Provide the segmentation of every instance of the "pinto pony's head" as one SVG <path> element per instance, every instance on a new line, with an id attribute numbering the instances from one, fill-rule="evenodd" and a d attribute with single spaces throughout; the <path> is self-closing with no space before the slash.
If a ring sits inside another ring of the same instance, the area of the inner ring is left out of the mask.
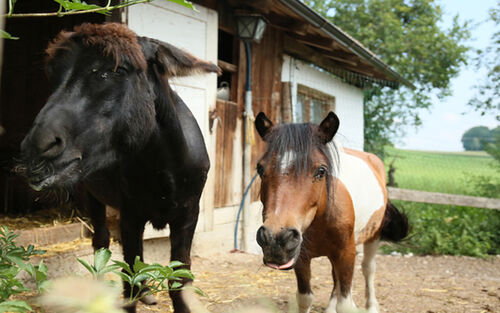
<path id="1" fill-rule="evenodd" d="M 122 24 L 111 23 L 107 24 L 82 24 L 70 32 L 62 32 L 48 45 L 46 70 L 52 86 L 52 93 L 36 118 L 31 129 L 21 144 L 21 164 L 17 169 L 28 178 L 31 187 L 38 190 L 50 187 L 66 187 L 73 184 L 92 173 L 110 166 L 122 156 L 139 151 L 153 136 L 166 113 L 166 107 L 173 106 L 171 94 L 167 79 L 173 76 L 182 76 L 197 72 L 219 72 L 218 67 L 211 63 L 203 61 L 181 50 L 161 41 L 138 36 Z"/>
<path id="2" fill-rule="evenodd" d="M 311 224 L 317 215 L 321 215 L 331 202 L 330 187 L 333 183 L 333 174 L 335 170 L 335 161 L 336 153 L 328 143 L 332 140 L 339 127 L 339 118 L 331 111 L 326 118 L 318 125 L 308 123 L 302 124 L 286 124 L 274 126 L 270 120 L 261 112 L 256 118 L 255 125 L 258 132 L 267 144 L 267 149 L 257 166 L 257 171 L 261 178 L 261 200 L 263 204 L 263 226 L 257 231 L 257 242 L 262 248 L 264 255 L 264 263 L 272 268 L 281 269 L 291 269 L 295 264 L 299 255 L 303 238 L 302 235 Z"/>

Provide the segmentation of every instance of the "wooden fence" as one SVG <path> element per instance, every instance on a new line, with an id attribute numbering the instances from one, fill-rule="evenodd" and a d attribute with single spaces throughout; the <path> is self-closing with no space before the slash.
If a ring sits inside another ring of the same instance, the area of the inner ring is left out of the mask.
<path id="1" fill-rule="evenodd" d="M 431 192 L 403 189 L 391 187 L 388 187 L 389 197 L 391 199 L 407 201 L 428 203 L 463 206 L 484 208 L 500 210 L 500 199 L 480 197 L 468 196 L 451 194 Z"/>

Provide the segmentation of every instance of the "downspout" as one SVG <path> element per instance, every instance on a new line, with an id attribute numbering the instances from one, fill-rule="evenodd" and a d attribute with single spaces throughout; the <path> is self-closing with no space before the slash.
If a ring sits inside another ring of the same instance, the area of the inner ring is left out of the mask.
<path id="1" fill-rule="evenodd" d="M 252 106 L 251 76 L 252 66 L 250 42 L 245 41 L 246 63 L 245 101 L 245 110 L 244 114 L 245 120 L 244 135 L 245 141 L 243 159 L 243 186 L 249 188 L 251 181 L 251 147 L 254 140 L 253 125 L 254 116 Z M 243 250 L 248 251 L 252 237 L 250 233 L 251 216 L 250 212 L 251 196 L 246 195 L 243 200 L 244 201 L 243 218 Z"/>

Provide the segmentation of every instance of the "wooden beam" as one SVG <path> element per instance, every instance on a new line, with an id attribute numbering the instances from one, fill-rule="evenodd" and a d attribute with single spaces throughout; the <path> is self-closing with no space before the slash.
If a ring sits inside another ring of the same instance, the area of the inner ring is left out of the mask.
<path id="1" fill-rule="evenodd" d="M 291 32 L 301 34 L 306 34 L 309 28 L 309 24 L 302 21 L 289 16 L 285 16 L 277 14 L 275 12 L 271 12 L 265 16 L 270 25 L 278 29 L 282 30 L 286 32 Z"/>
<path id="2" fill-rule="evenodd" d="M 326 50 L 331 49 L 332 45 L 334 41 L 332 38 L 328 38 L 326 37 L 308 34 L 306 35 L 302 35 L 290 32 L 286 33 L 291 37 L 302 43 L 304 43 L 311 46 L 320 48 Z"/>
<path id="3" fill-rule="evenodd" d="M 236 65 L 226 62 L 222 60 L 218 60 L 218 65 L 222 70 L 226 72 L 235 73 L 238 71 L 238 67 Z"/>
<path id="4" fill-rule="evenodd" d="M 390 199 L 394 199 L 406 201 L 419 202 L 437 204 L 452 205 L 474 207 L 500 210 L 500 199 L 489 198 L 468 196 L 451 194 L 421 191 L 403 189 L 388 187 L 389 197 Z"/>

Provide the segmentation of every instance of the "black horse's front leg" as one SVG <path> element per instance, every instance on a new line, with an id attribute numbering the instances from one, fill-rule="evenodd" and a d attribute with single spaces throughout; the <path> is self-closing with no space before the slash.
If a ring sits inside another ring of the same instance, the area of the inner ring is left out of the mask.
<path id="1" fill-rule="evenodd" d="M 146 222 L 136 216 L 129 216 L 125 210 L 121 210 L 120 228 L 124 260 L 132 269 L 136 256 L 140 256 L 141 262 L 143 259 L 143 236 L 145 224 Z M 136 288 L 132 291 L 132 288 L 128 283 L 124 282 L 124 299 L 129 300 L 133 291 L 132 297 L 137 292 Z M 129 305 L 125 308 L 128 313 L 135 313 L 135 303 Z"/>
<path id="2" fill-rule="evenodd" d="M 187 208 L 186 212 L 189 212 L 188 217 L 180 218 L 175 222 L 169 224 L 171 231 L 170 237 L 171 245 L 171 261 L 176 260 L 185 264 L 184 268 L 191 269 L 191 259 L 190 257 L 192 241 L 197 223 L 199 208 L 197 203 L 194 208 Z M 181 292 L 177 291 L 169 291 L 170 297 L 171 297 L 175 313 L 189 313 L 190 310 L 182 298 Z M 192 281 L 191 279 L 183 278 L 182 281 L 183 286 Z"/>
<path id="3" fill-rule="evenodd" d="M 98 201 L 91 193 L 87 191 L 85 199 L 86 205 L 89 212 L 91 221 L 94 231 L 92 239 L 92 245 L 95 251 L 101 248 L 109 248 L 110 240 L 110 234 L 106 224 L 106 210 L 105 205 Z"/>

